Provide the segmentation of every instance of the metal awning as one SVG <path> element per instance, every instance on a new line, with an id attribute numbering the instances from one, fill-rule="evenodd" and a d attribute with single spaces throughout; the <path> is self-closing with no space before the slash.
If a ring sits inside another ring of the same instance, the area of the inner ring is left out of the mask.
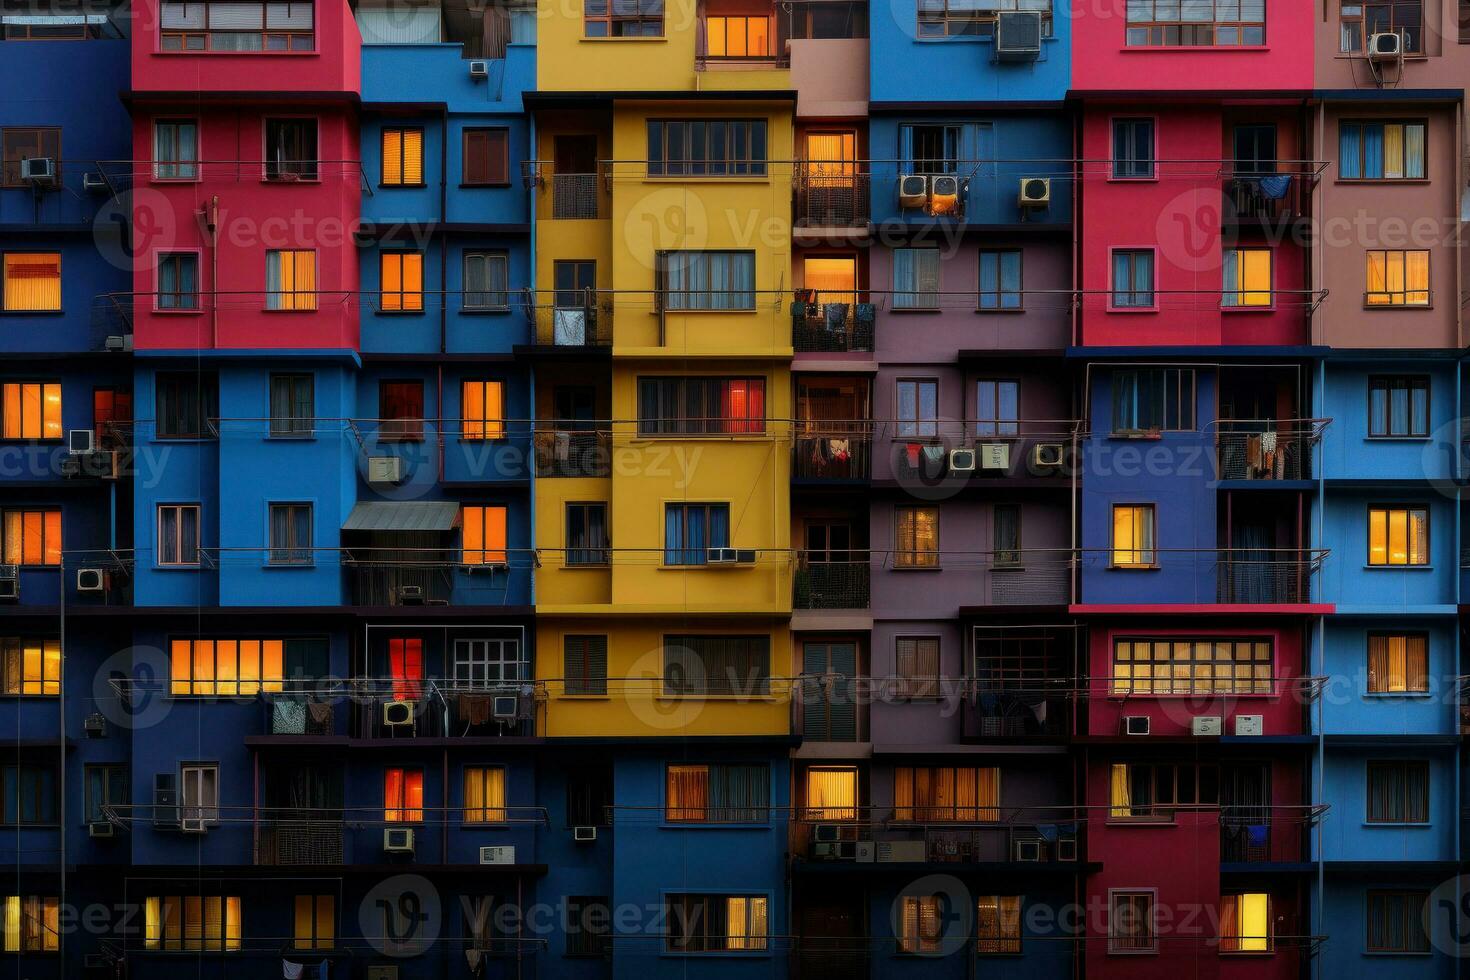
<path id="1" fill-rule="evenodd" d="M 403 532 L 426 531 L 450 531 L 459 525 L 459 503 L 448 501 L 370 501 L 356 503 L 342 527 L 342 531 L 394 531 Z"/>

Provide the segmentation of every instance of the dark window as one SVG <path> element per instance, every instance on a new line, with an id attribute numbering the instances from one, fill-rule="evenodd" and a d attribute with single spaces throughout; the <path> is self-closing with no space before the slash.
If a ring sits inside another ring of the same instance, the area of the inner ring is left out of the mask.
<path id="1" fill-rule="evenodd" d="M 657 254 L 658 299 L 664 310 L 752 310 L 756 308 L 755 285 L 755 253 L 751 251 L 662 251 Z"/>
<path id="2" fill-rule="evenodd" d="M 983 310 L 1020 310 L 1023 304 L 1022 281 L 1022 251 L 1018 249 L 981 250 L 979 254 L 979 308 Z"/>
<path id="3" fill-rule="evenodd" d="M 509 130 L 504 128 L 466 128 L 463 133 L 463 180 L 466 185 L 485 186 L 505 185 L 509 183 Z"/>
<path id="4" fill-rule="evenodd" d="M 1399 33 L 1402 39 L 1403 50 L 1408 53 L 1422 53 L 1424 36 L 1423 23 L 1424 0 L 1348 0 L 1341 0 L 1340 28 L 1341 32 L 1340 50 L 1345 53 L 1361 53 L 1365 51 L 1367 39 L 1377 33 Z"/>
<path id="5" fill-rule="evenodd" d="M 917 124 L 900 126 L 900 141 L 901 155 L 905 164 L 905 172 L 923 175 L 955 174 L 958 170 L 961 127 L 953 125 Z"/>
<path id="6" fill-rule="evenodd" d="M 1155 255 L 1151 249 L 1115 249 L 1112 254 L 1112 305 L 1117 308 L 1152 308 L 1155 304 L 1154 282 L 1155 268 Z"/>
<path id="7" fill-rule="evenodd" d="M 59 180 L 61 169 L 61 129 L 57 127 L 7 127 L 0 130 L 0 177 L 0 187 L 20 187 L 29 186 L 21 180 L 21 162 L 25 159 L 45 158 L 53 160 Z"/>
<path id="8" fill-rule="evenodd" d="M 767 122 L 763 119 L 712 119 L 708 120 L 649 120 L 647 125 L 648 145 L 648 175 L 653 176 L 764 176 L 767 172 Z"/>
<path id="9" fill-rule="evenodd" d="M 612 822 L 611 808 L 614 802 L 614 776 L 611 764 L 589 764 L 570 767 L 567 771 L 568 811 L 568 825 L 573 826 L 610 826 Z"/>
<path id="10" fill-rule="evenodd" d="M 199 308 L 198 280 L 198 254 L 191 252 L 159 254 L 157 279 L 158 287 L 157 308 L 161 310 L 195 310 Z"/>
<path id="11" fill-rule="evenodd" d="M 665 0 L 584 0 L 584 31 L 586 37 L 657 37 L 663 34 Z"/>
<path id="12" fill-rule="evenodd" d="M 132 392 L 111 388 L 97 388 L 93 394 L 93 421 L 97 447 L 103 449 L 116 449 L 125 447 L 131 440 L 132 406 Z"/>
<path id="13" fill-rule="evenodd" d="M 104 805 L 126 807 L 130 798 L 127 767 L 112 765 L 87 765 L 85 769 L 85 819 L 89 824 L 107 820 L 103 810 Z"/>
<path id="14" fill-rule="evenodd" d="M 557 260 L 553 262 L 554 304 L 557 309 L 596 309 L 596 262 L 589 260 Z"/>
<path id="15" fill-rule="evenodd" d="M 218 417 L 218 379 L 214 374 L 174 372 L 160 372 L 155 376 L 156 398 L 156 434 L 159 439 L 176 438 L 193 439 L 216 438 L 215 421 Z"/>
<path id="16" fill-rule="evenodd" d="M 1150 178 L 1155 176 L 1154 120 L 1147 118 L 1121 118 L 1113 120 L 1112 130 L 1113 138 L 1112 176 L 1116 178 Z"/>
<path id="17" fill-rule="evenodd" d="M 639 378 L 639 435 L 677 434 L 735 434 L 765 432 L 765 378 L 666 377 L 668 378 Z"/>
<path id="18" fill-rule="evenodd" d="M 690 953 L 767 950 L 769 941 L 768 897 L 761 895 L 739 895 L 706 894 L 669 896 L 666 900 L 665 916 L 667 923 L 666 949 L 671 952 Z"/>
<path id="19" fill-rule="evenodd" d="M 422 380 L 382 381 L 379 388 L 380 420 L 379 441 L 394 442 L 415 442 L 424 439 L 424 389 Z"/>
<path id="20" fill-rule="evenodd" d="M 1428 413 L 1430 388 L 1429 378 L 1424 376 L 1372 377 L 1369 381 L 1369 407 L 1370 437 L 1426 437 L 1429 433 Z"/>
<path id="21" fill-rule="evenodd" d="M 1370 761 L 1367 765 L 1367 822 L 1372 823 L 1421 824 L 1429 822 L 1429 763 L 1421 760 L 1401 761 Z"/>
<path id="22" fill-rule="evenodd" d="M 277 437 L 302 437 L 312 435 L 314 430 L 314 376 L 309 374 L 277 374 L 270 377 L 270 435 Z"/>
<path id="23" fill-rule="evenodd" d="M 567 898 L 565 930 L 567 956 L 606 956 L 610 950 L 611 924 L 610 899 L 605 896 L 571 896 Z"/>
<path id="24" fill-rule="evenodd" d="M 767 695 L 770 690 L 770 640 L 768 636 L 746 636 L 669 635 L 663 640 L 664 688 L 668 694 Z"/>
<path id="25" fill-rule="evenodd" d="M 314 180 L 319 177 L 318 162 L 317 123 L 315 119 L 267 119 L 265 123 L 266 131 L 266 153 L 265 174 L 267 180 Z"/>
<path id="26" fill-rule="evenodd" d="M 199 561 L 200 527 L 200 506 L 196 504 L 159 504 L 157 510 L 158 538 L 157 559 L 158 565 L 197 565 Z"/>
<path id="27" fill-rule="evenodd" d="M 994 509 L 993 544 L 993 564 L 999 567 L 1020 565 L 1022 557 L 1021 550 L 1021 509 L 1019 505 L 1011 504 L 997 504 Z"/>
<path id="28" fill-rule="evenodd" d="M 1167 368 L 1116 371 L 1113 376 L 1113 415 L 1112 432 L 1119 433 L 1166 431 L 1192 431 L 1195 427 L 1195 372 L 1191 369 Z"/>
<path id="29" fill-rule="evenodd" d="M 609 531 L 607 519 L 607 504 L 600 502 L 575 502 L 566 504 L 566 564 L 571 566 L 590 565 L 604 565 L 608 563 Z"/>
<path id="30" fill-rule="evenodd" d="M 509 308 L 508 275 L 508 254 L 502 251 L 466 251 L 463 257 L 463 307 L 467 310 L 500 310 Z"/>
<path id="31" fill-rule="evenodd" d="M 979 380 L 976 384 L 976 434 L 983 437 L 1016 437 L 1019 433 L 1019 382 L 1012 380 Z"/>
<path id="32" fill-rule="evenodd" d="M 192 180 L 198 177 L 198 125 L 195 120 L 159 120 L 154 123 L 154 178 L 161 180 Z"/>
<path id="33" fill-rule="evenodd" d="M 1123 892 L 1111 892 L 1110 904 L 1109 949 L 1114 952 L 1157 952 L 1158 946 L 1154 920 L 1154 892 Z"/>
<path id="34" fill-rule="evenodd" d="M 312 544 L 312 506 L 308 503 L 270 503 L 269 508 L 269 532 L 270 544 L 269 563 L 275 565 L 310 565 L 313 559 Z"/>
<path id="35" fill-rule="evenodd" d="M 607 691 L 607 635 L 573 634 L 564 636 L 564 688 L 566 694 L 581 695 L 605 695 Z M 593 821 L 575 821 L 584 823 Z"/>
<path id="36" fill-rule="evenodd" d="M 266 0 L 164 0 L 160 20 L 160 47 L 162 51 L 308 52 L 313 50 L 314 6 L 313 2 Z"/>
<path id="37" fill-rule="evenodd" d="M 940 696 L 940 637 L 896 637 L 895 642 L 895 676 L 898 681 L 896 694 L 900 697 L 915 698 L 930 698 Z"/>
<path id="38" fill-rule="evenodd" d="M 918 34 L 922 38 L 953 36 L 994 37 L 999 11 L 1036 11 L 1041 13 L 1043 36 L 1050 36 L 1052 32 L 1052 0 L 988 0 L 984 3 L 976 3 L 971 0 L 918 0 Z"/>
<path id="39" fill-rule="evenodd" d="M 1366 906 L 1366 950 L 1371 953 L 1415 953 L 1426 954 L 1431 951 L 1430 939 L 1424 925 L 1426 907 L 1430 893 L 1422 891 L 1402 891 L 1372 890 L 1367 893 Z"/>
<path id="40" fill-rule="evenodd" d="M 3 824 L 8 825 L 48 825 L 57 823 L 57 799 L 55 771 L 53 767 L 33 764 L 13 764 L 0 767 L 0 806 L 3 810 Z"/>

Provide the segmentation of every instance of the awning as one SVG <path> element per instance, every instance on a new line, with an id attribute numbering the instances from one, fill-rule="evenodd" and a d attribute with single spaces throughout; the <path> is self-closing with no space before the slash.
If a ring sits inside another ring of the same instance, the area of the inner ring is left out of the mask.
<path id="1" fill-rule="evenodd" d="M 450 531 L 459 524 L 459 503 L 447 501 L 372 501 L 356 503 L 342 527 L 342 531 Z"/>

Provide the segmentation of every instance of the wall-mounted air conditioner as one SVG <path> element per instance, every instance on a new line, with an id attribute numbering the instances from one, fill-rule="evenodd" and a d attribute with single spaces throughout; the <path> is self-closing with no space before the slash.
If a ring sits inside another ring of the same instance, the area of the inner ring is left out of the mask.
<path id="1" fill-rule="evenodd" d="M 949 471 L 959 473 L 968 473 L 975 471 L 977 462 L 975 450 L 968 448 L 952 449 L 949 454 Z"/>
<path id="2" fill-rule="evenodd" d="M 1402 52 L 1402 39 L 1400 34 L 1386 32 L 1370 34 L 1367 49 L 1367 57 L 1370 62 L 1392 62 L 1400 59 Z"/>
<path id="3" fill-rule="evenodd" d="M 901 208 L 919 208 L 927 205 L 929 196 L 929 178 L 922 175 L 904 175 L 899 178 L 899 203 Z"/>
<path id="4" fill-rule="evenodd" d="M 1019 839 L 1014 842 L 1014 859 L 1018 862 L 1040 862 L 1042 858 L 1042 841 L 1038 839 Z"/>
<path id="5" fill-rule="evenodd" d="M 515 694 L 495 695 L 492 699 L 492 717 L 497 721 L 506 722 L 515 720 L 519 717 L 521 701 L 520 696 Z"/>
<path id="6" fill-rule="evenodd" d="M 1220 736 L 1222 732 L 1222 718 L 1218 716 L 1196 716 L 1191 719 L 1191 733 L 1196 736 Z"/>
<path id="7" fill-rule="evenodd" d="M 415 713 L 415 706 L 413 702 L 403 700 L 387 701 L 382 706 L 382 717 L 384 726 L 392 728 L 410 726 L 414 723 Z"/>
<path id="8" fill-rule="evenodd" d="M 1234 717 L 1234 734 L 1238 736 L 1261 736 L 1264 732 L 1263 715 L 1257 714 L 1242 714 Z"/>
<path id="9" fill-rule="evenodd" d="M 483 865 L 512 865 L 516 863 L 516 848 L 512 845 L 494 845 L 479 847 L 479 863 Z"/>
<path id="10" fill-rule="evenodd" d="M 97 839 L 109 839 L 115 837 L 115 827 L 110 821 L 93 821 L 88 824 L 88 834 L 90 838 Z"/>
<path id="11" fill-rule="evenodd" d="M 959 213 L 960 179 L 952 175 L 937 175 L 930 178 L 929 213 L 933 215 L 953 215 Z"/>
<path id="12" fill-rule="evenodd" d="M 12 564 L 0 565 L 0 600 L 13 600 L 18 599 L 19 588 L 19 566 Z"/>
<path id="13" fill-rule="evenodd" d="M 94 438 L 95 434 L 93 429 L 68 429 L 68 452 L 73 455 L 85 454 L 90 453 L 94 450 Z"/>
<path id="14" fill-rule="evenodd" d="M 1022 209 L 1042 209 L 1048 207 L 1050 202 L 1050 178 L 1021 178 L 1019 183 L 1018 204 Z"/>
<path id="15" fill-rule="evenodd" d="M 1032 465 L 1039 467 L 1052 467 L 1062 465 L 1064 460 L 1065 446 L 1061 444 L 1049 443 L 1038 443 L 1032 447 Z"/>
<path id="16" fill-rule="evenodd" d="M 369 456 L 367 467 L 367 483 L 372 484 L 397 484 L 402 478 L 402 458 L 395 456 Z"/>
<path id="17" fill-rule="evenodd" d="M 95 568 L 79 568 L 76 575 L 76 590 L 80 593 L 100 593 L 105 591 L 106 576 L 103 569 Z"/>
<path id="18" fill-rule="evenodd" d="M 1040 11 L 1028 10 L 998 11 L 995 32 L 995 59 L 1001 62 L 1032 62 L 1040 58 L 1042 38 L 1042 15 Z"/>
<path id="19" fill-rule="evenodd" d="M 1150 734 L 1150 716 L 1129 715 L 1122 718 L 1121 730 L 1124 735 L 1133 736 L 1146 736 Z"/>
<path id="20" fill-rule="evenodd" d="M 383 838 L 383 852 L 388 853 L 414 853 L 415 841 L 413 828 L 385 828 Z"/>
<path id="21" fill-rule="evenodd" d="M 489 65 L 488 61 L 480 60 L 471 60 L 468 67 L 470 77 L 477 80 L 489 78 Z"/>
<path id="22" fill-rule="evenodd" d="M 598 828 L 595 826 L 573 826 L 573 842 L 580 843 L 592 843 L 596 841 L 598 836 Z"/>
<path id="23" fill-rule="evenodd" d="M 20 177 L 22 181 L 36 187 L 47 186 L 53 186 L 56 182 L 56 163 L 53 159 L 41 157 L 35 158 L 23 158 L 20 162 Z"/>
<path id="24" fill-rule="evenodd" d="M 101 173 L 89 172 L 83 175 L 82 185 L 85 191 L 93 193 L 103 193 L 110 189 L 108 182 Z"/>
<path id="25" fill-rule="evenodd" d="M 981 470 L 1008 470 L 1010 466 L 1010 445 L 1006 443 L 981 443 L 978 448 Z"/>

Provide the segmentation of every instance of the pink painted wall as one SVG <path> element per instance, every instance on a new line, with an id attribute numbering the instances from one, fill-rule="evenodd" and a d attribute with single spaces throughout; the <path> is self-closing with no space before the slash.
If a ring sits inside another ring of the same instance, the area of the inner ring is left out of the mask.
<path id="1" fill-rule="evenodd" d="M 1423 0 L 1424 39 L 1423 54 L 1406 58 L 1403 69 L 1389 68 L 1384 76 L 1387 86 L 1406 89 L 1462 88 L 1470 74 L 1470 45 L 1458 44 L 1458 0 Z M 1315 87 L 1325 89 L 1376 89 L 1377 85 L 1368 65 L 1361 55 L 1344 54 L 1341 50 L 1340 4 L 1328 3 L 1323 5 L 1322 16 L 1316 17 L 1316 72 Z"/>
<path id="2" fill-rule="evenodd" d="M 803 118 L 821 118 L 861 116 L 866 115 L 869 89 L 869 43 L 867 38 L 854 39 L 793 39 L 789 41 L 792 87 L 798 92 L 797 115 Z"/>

